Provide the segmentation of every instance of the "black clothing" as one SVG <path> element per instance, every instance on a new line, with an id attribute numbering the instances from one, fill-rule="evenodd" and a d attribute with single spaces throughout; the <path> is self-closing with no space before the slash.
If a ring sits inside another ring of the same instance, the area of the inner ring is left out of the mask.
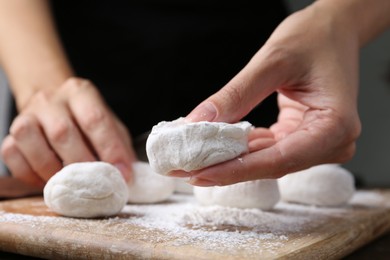
<path id="1" fill-rule="evenodd" d="M 90 79 L 100 88 L 102 94 L 113 110 L 130 129 L 131 134 L 135 136 L 148 130 L 159 121 L 169 121 L 188 114 L 196 105 L 222 87 L 243 68 L 287 14 L 283 1 L 262 1 L 254 0 L 232 1 L 163 1 L 119 1 L 55 0 L 51 2 L 59 32 L 70 60 L 78 76 Z M 244 119 L 257 126 L 268 126 L 276 120 L 277 107 L 274 94 L 260 105 Z"/>

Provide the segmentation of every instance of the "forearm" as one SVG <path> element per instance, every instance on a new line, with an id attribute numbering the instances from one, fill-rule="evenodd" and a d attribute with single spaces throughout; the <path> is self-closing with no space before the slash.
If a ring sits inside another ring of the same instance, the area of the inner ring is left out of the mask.
<path id="1" fill-rule="evenodd" d="M 327 10 L 339 17 L 340 24 L 337 26 L 343 26 L 349 30 L 353 30 L 358 39 L 360 47 L 365 45 L 390 27 L 390 0 L 377 0 L 373 1 L 361 0 L 317 0 L 313 5 L 318 7 L 322 10 Z"/>
<path id="2" fill-rule="evenodd" d="M 53 24 L 48 2 L 45 0 L 0 0 L 0 61 L 2 66 L 6 73 L 16 100 L 18 108 L 22 108 L 33 94 L 41 89 L 57 87 L 73 74 L 72 70 L 66 58 Z"/>

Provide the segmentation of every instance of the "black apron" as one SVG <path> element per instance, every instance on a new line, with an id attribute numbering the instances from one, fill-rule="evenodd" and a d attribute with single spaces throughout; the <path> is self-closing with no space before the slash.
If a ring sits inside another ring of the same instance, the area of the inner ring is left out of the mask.
<path id="1" fill-rule="evenodd" d="M 78 76 L 90 79 L 99 87 L 103 96 L 113 110 L 128 127 L 132 135 L 136 136 L 148 130 L 160 121 L 169 121 L 186 115 L 203 100 L 220 89 L 241 70 L 264 43 L 275 28 L 287 16 L 287 10 L 282 1 L 207 1 L 155 1 L 144 1 L 137 3 L 130 1 L 86 1 L 53 0 L 51 2 L 57 26 L 68 56 Z M 268 126 L 276 121 L 277 111 L 275 93 L 244 118 L 256 126 Z"/>

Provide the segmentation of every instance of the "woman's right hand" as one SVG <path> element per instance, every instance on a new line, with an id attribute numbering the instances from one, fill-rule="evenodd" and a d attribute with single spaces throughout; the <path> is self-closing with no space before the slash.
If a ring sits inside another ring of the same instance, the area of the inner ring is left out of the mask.
<path id="1" fill-rule="evenodd" d="M 9 133 L 5 138 L 1 147 L 1 152 L 3 160 L 13 176 L 33 185 L 43 187 L 46 181 L 65 165 L 76 162 L 101 160 L 111 163 L 120 170 L 126 180 L 131 180 L 131 165 L 136 156 L 132 148 L 130 136 L 126 128 L 108 107 L 93 83 L 88 80 L 73 77 L 68 79 L 58 88 L 41 90 L 33 94 L 28 101 L 21 109 L 11 125 Z"/>

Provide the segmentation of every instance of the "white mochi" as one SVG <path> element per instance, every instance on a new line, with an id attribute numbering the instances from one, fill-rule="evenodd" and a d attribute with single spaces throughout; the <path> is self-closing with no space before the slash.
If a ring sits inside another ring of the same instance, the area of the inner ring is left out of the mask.
<path id="1" fill-rule="evenodd" d="M 49 179 L 44 188 L 43 194 L 45 204 L 53 211 L 64 216 L 72 217 L 89 218 L 109 216 L 116 214 L 126 205 L 128 194 L 127 185 L 119 170 L 111 164 L 103 162 L 81 162 L 67 165 Z"/>
<path id="2" fill-rule="evenodd" d="M 269 210 L 273 208 L 276 203 L 280 200 L 280 195 L 277 180 L 273 179 L 261 179 L 263 180 L 248 181 L 225 186 L 202 187 L 194 186 L 194 195 L 198 202 L 203 205 L 208 206 L 216 205 L 239 208 L 258 208 L 264 210 Z"/>
<path id="3" fill-rule="evenodd" d="M 188 183 L 188 178 L 175 177 L 171 177 L 175 179 L 175 192 L 179 193 L 192 194 L 193 194 L 193 190 L 194 186 Z"/>
<path id="4" fill-rule="evenodd" d="M 248 151 L 248 134 L 252 127 L 250 123 L 245 121 L 233 124 L 218 122 L 185 122 L 184 118 L 179 118 L 173 121 L 163 121 L 154 126 L 146 142 L 146 149 L 148 160 L 153 170 L 158 173 L 163 175 L 173 170 L 178 170 L 191 171 L 199 169 L 232 159 Z"/>
<path id="5" fill-rule="evenodd" d="M 133 182 L 128 184 L 128 202 L 136 204 L 139 203 L 154 203 L 161 202 L 168 199 L 174 192 L 175 188 L 175 179 L 155 173 L 150 167 L 149 163 L 140 161 L 133 163 L 133 168 L 134 178 Z"/>
<path id="6" fill-rule="evenodd" d="M 319 206 L 340 206 L 347 203 L 353 195 L 356 189 L 353 175 L 349 171 L 337 164 L 323 164 L 300 171 L 288 174 L 278 179 L 282 201 Z"/>

